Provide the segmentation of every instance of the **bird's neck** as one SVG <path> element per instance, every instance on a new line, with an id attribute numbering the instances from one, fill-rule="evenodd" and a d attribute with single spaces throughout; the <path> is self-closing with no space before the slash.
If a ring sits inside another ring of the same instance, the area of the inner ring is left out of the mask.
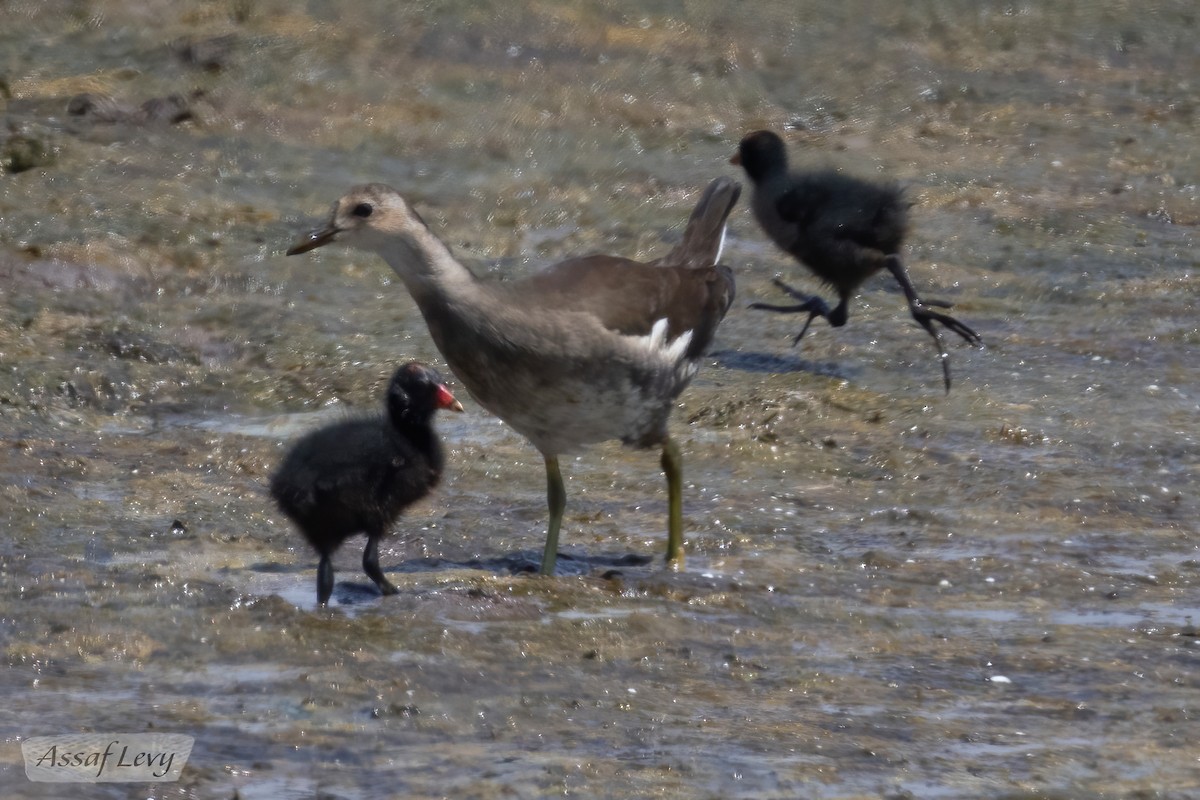
<path id="1" fill-rule="evenodd" d="M 479 346 L 480 328 L 490 318 L 484 309 L 495 308 L 494 285 L 480 281 L 470 270 L 455 259 L 445 244 L 425 227 L 392 237 L 377 250 L 401 279 L 418 307 L 435 344 L 453 369 Z"/>
<path id="2" fill-rule="evenodd" d="M 478 290 L 479 280 L 469 269 L 457 261 L 444 243 L 427 228 L 421 227 L 390 237 L 378 251 L 404 283 L 409 292 L 423 309 L 430 303 L 438 305 L 468 296 Z"/>
<path id="3" fill-rule="evenodd" d="M 434 471 L 440 471 L 444 459 L 441 442 L 432 426 L 433 413 L 408 410 L 400 411 L 390 410 L 389 417 L 392 427 L 399 434 L 424 456 Z"/>

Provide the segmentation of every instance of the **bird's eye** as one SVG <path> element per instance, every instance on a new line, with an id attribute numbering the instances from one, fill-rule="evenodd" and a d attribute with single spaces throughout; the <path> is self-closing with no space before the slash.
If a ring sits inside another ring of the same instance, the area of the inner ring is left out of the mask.
<path id="1" fill-rule="evenodd" d="M 371 204 L 363 202 L 356 205 L 352 210 L 352 215 L 363 218 L 370 217 L 373 212 L 373 207 Z"/>

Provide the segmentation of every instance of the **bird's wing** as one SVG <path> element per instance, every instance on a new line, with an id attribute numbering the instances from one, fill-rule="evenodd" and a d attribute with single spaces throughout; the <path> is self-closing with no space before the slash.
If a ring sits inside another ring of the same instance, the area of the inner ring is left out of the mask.
<path id="1" fill-rule="evenodd" d="M 820 212 L 828 203 L 829 195 L 827 191 L 817 188 L 805 186 L 796 186 L 780 195 L 775 204 L 775 210 L 780 219 L 797 225 L 802 228 L 806 228 L 813 224 Z"/>
<path id="2" fill-rule="evenodd" d="M 776 211 L 780 218 L 799 227 L 799 235 L 811 243 L 830 242 L 848 242 L 859 247 L 890 254 L 899 250 L 907 230 L 907 206 L 897 187 L 872 184 L 832 172 L 823 172 L 801 178 L 776 201 Z"/>
<path id="3" fill-rule="evenodd" d="M 708 344 L 716 327 L 732 303 L 735 289 L 732 272 L 725 266 L 698 268 L 656 266 L 612 256 L 586 256 L 561 262 L 523 282 L 528 289 L 550 299 L 550 304 L 563 311 L 578 311 L 590 314 L 605 327 L 621 334 L 641 336 L 649 334 L 655 322 L 666 317 L 668 321 L 668 336 L 673 338 L 687 331 L 693 331 L 693 341 L 688 350 L 689 355 L 701 352 Z"/>

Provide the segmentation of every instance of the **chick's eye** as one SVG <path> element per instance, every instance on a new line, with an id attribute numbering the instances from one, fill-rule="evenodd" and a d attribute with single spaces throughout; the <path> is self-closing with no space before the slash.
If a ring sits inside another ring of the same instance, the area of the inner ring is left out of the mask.
<path id="1" fill-rule="evenodd" d="M 371 204 L 363 202 L 356 205 L 352 210 L 352 215 L 362 218 L 368 218 L 373 212 L 373 207 Z"/>

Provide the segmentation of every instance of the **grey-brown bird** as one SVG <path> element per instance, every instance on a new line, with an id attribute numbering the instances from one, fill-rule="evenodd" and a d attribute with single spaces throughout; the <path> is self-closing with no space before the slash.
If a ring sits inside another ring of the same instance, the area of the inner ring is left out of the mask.
<path id="1" fill-rule="evenodd" d="M 458 261 L 398 192 L 380 183 L 355 187 L 337 202 L 329 223 L 290 248 L 289 256 L 334 242 L 377 253 L 393 268 L 415 300 L 434 341 L 452 371 L 478 403 L 531 441 L 543 456 L 546 470 L 549 522 L 541 573 L 553 574 L 566 497 L 558 457 L 598 442 L 615 439 L 636 447 L 661 447 L 661 462 L 668 484 L 668 562 L 682 562 L 682 467 L 679 446 L 668 434 L 668 418 L 678 396 L 688 386 L 735 295 L 732 271 L 718 264 L 727 219 L 741 191 L 737 182 L 721 177 L 706 188 L 693 212 L 681 242 L 666 256 L 647 264 L 604 254 L 570 259 L 528 278 L 511 281 L 483 281 Z"/>
<path id="2" fill-rule="evenodd" d="M 934 323 L 941 324 L 975 346 L 983 343 L 976 331 L 947 314 L 932 310 L 930 306 L 948 308 L 947 302 L 920 300 L 899 255 L 908 227 L 908 206 L 899 187 L 869 182 L 832 171 L 789 171 L 786 147 L 778 134 L 763 130 L 744 136 L 731 162 L 742 166 L 753 184 L 752 211 L 763 230 L 781 248 L 793 256 L 838 294 L 838 304 L 832 310 L 820 296 L 806 294 L 777 279 L 774 283 L 800 303 L 784 306 L 756 302 L 750 307 L 782 313 L 808 313 L 808 318 L 792 345 L 799 342 L 816 316 L 825 317 L 833 327 L 841 327 L 848 319 L 848 303 L 867 279 L 884 268 L 894 276 L 904 293 L 913 319 L 933 337 L 943 366 L 945 391 L 950 392 L 951 380 L 948 354 Z"/>

